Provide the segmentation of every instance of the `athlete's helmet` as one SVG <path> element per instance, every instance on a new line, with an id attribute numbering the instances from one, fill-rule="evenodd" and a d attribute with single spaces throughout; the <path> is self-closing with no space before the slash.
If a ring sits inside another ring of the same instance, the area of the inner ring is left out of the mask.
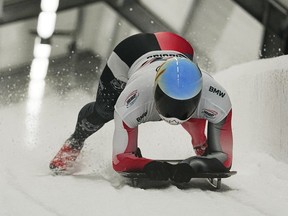
<path id="1" fill-rule="evenodd" d="M 176 57 L 168 60 L 159 67 L 156 76 L 155 80 L 154 97 L 157 111 L 162 119 L 171 124 L 179 124 L 184 122 L 188 120 L 192 115 L 196 109 L 198 105 L 200 99 L 202 87 L 202 75 L 200 70 L 197 65 L 190 60 L 185 58 L 176 58 Z"/>

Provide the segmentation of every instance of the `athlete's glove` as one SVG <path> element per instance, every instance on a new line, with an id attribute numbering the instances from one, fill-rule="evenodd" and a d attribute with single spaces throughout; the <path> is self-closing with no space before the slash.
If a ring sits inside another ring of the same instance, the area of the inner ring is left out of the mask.
<path id="1" fill-rule="evenodd" d="M 170 179 L 175 182 L 178 183 L 182 183 L 186 182 L 186 183 L 190 181 L 192 177 L 192 176 L 195 172 L 191 166 L 189 164 L 185 163 L 182 163 L 174 165 L 171 174 Z"/>
<path id="2" fill-rule="evenodd" d="M 170 164 L 166 162 L 153 161 L 147 164 L 146 164 L 143 170 L 150 179 L 155 180 L 168 180 L 170 176 L 173 165 Z"/>
<path id="3" fill-rule="evenodd" d="M 197 156 L 204 156 L 208 154 L 208 145 L 205 141 L 205 143 L 194 147 L 194 150 Z"/>

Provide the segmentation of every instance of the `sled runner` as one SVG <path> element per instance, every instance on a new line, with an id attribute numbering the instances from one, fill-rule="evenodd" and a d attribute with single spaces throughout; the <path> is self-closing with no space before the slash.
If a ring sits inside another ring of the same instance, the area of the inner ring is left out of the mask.
<path id="1" fill-rule="evenodd" d="M 199 173 L 195 174 L 192 176 L 191 181 L 193 181 L 193 179 L 207 179 L 208 183 L 212 186 L 213 189 L 220 189 L 222 184 L 222 178 L 228 178 L 237 173 L 237 171 L 232 171 L 228 172 L 221 172 Z M 131 186 L 135 187 L 139 187 L 142 188 L 140 183 L 144 183 L 143 182 L 147 183 L 149 182 L 155 185 L 155 184 L 159 183 L 159 186 L 161 182 L 163 186 L 173 182 L 169 181 L 171 180 L 165 181 L 150 180 L 147 175 L 143 172 L 121 172 L 120 175 L 128 179 Z M 165 160 L 167 162 L 173 163 L 177 163 L 181 160 L 168 160 L 170 161 Z M 177 184 L 178 186 L 182 184 Z M 160 160 L 160 161 L 164 161 L 164 160 Z"/>
<path id="2" fill-rule="evenodd" d="M 235 171 L 231 171 L 229 172 L 209 173 L 200 173 L 193 175 L 191 181 L 192 181 L 197 178 L 198 179 L 207 179 L 208 183 L 212 186 L 213 189 L 220 189 L 222 184 L 222 178 L 227 178 L 238 173 Z M 170 180 L 166 181 L 162 181 L 152 180 L 148 179 L 147 175 L 145 173 L 141 172 L 121 172 L 120 174 L 124 177 L 128 179 L 133 187 L 140 187 L 141 189 L 141 185 L 138 183 L 145 181 L 146 183 L 149 182 L 154 184 L 158 182 L 163 184 L 168 183 L 169 185 Z"/>

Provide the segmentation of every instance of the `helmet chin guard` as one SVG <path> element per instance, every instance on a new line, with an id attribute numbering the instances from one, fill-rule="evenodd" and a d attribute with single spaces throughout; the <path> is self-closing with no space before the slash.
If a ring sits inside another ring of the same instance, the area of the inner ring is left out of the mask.
<path id="1" fill-rule="evenodd" d="M 168 123 L 172 125 L 178 125 L 183 123 L 189 119 L 189 118 L 186 120 L 181 120 L 177 118 L 171 117 L 172 118 L 168 118 L 164 116 L 162 116 L 159 112 L 159 117 L 160 115 L 161 119 Z"/>

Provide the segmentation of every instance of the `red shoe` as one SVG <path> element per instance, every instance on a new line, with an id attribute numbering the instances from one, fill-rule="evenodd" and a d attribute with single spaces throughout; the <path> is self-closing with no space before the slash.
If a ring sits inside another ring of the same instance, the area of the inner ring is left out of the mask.
<path id="1" fill-rule="evenodd" d="M 83 143 L 78 144 L 80 142 L 72 138 L 69 138 L 64 144 L 57 154 L 50 163 L 49 168 L 56 174 L 68 174 L 71 172 L 76 160 L 79 155 L 83 145 Z M 75 148 L 74 146 L 80 146 Z"/>

